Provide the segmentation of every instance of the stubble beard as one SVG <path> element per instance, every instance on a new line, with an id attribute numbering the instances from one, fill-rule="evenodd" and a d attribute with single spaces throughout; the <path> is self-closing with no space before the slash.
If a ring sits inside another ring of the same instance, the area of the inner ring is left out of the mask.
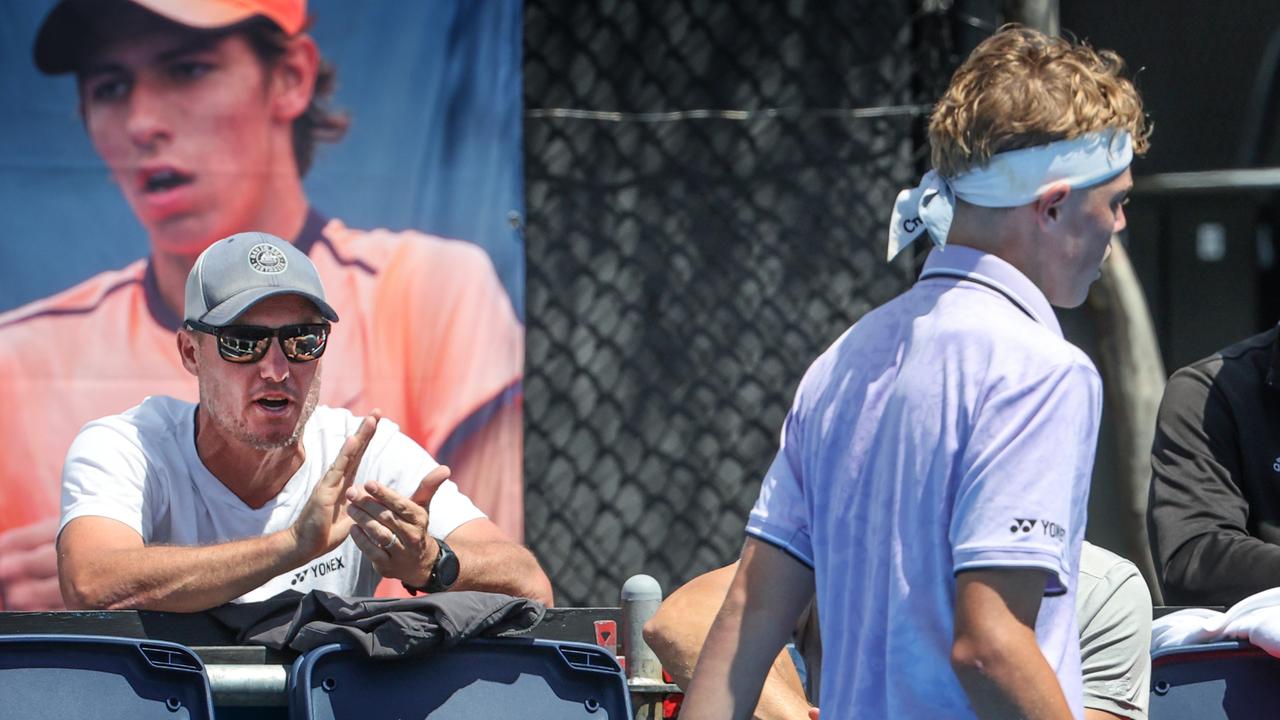
<path id="1" fill-rule="evenodd" d="M 237 441 L 255 450 L 266 451 L 282 449 L 296 445 L 304 432 L 306 425 L 317 406 L 320 386 L 320 378 L 318 372 L 313 380 L 303 403 L 300 414 L 291 434 L 286 438 L 272 437 L 253 432 L 240 415 L 223 413 L 217 400 L 211 403 L 207 400 L 218 396 L 213 392 L 207 393 L 202 386 L 200 394 L 205 404 L 211 406 L 209 415 L 213 422 L 221 427 L 226 433 Z"/>
<path id="2" fill-rule="evenodd" d="M 297 423 L 288 439 L 276 440 L 253 434 L 247 427 L 242 427 L 242 442 L 258 450 L 274 450 L 291 447 L 297 444 L 305 429 L 307 423 L 318 403 L 319 381 L 318 376 L 313 383 L 303 403 Z"/>

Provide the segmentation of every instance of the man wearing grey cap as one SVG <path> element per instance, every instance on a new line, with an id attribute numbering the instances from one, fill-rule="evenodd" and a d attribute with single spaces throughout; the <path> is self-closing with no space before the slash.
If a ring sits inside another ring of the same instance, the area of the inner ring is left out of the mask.
<path id="1" fill-rule="evenodd" d="M 241 233 L 217 242 L 200 255 L 186 279 L 184 324 L 176 337 L 182 364 L 199 382 L 199 402 L 195 405 L 166 397 L 150 397 L 128 411 L 91 422 L 75 437 L 63 471 L 61 528 L 58 535 L 59 580 L 67 607 L 201 611 L 227 602 L 261 600 L 285 590 L 324 590 L 344 595 L 371 595 L 381 577 L 400 579 L 411 592 L 468 589 L 496 591 L 552 603 L 550 583 L 530 552 L 512 541 L 463 495 L 429 454 L 374 411 L 364 418 L 317 404 L 323 356 L 339 314 L 328 304 L 317 270 L 303 252 L 272 234 Z"/>
<path id="2" fill-rule="evenodd" d="M 199 254 L 219 239 L 252 228 L 286 239 L 313 260 L 333 305 L 342 308 L 344 341 L 326 355 L 327 377 L 318 401 L 363 415 L 378 407 L 397 420 L 403 433 L 454 469 L 457 485 L 513 539 L 523 539 L 522 424 L 524 328 L 487 252 L 477 244 L 406 229 L 353 227 L 314 204 L 302 180 L 319 159 L 319 146 L 342 138 L 348 117 L 330 107 L 337 77 L 312 36 L 305 0 L 47 0 L 51 8 L 35 37 L 34 64 L 49 76 L 74 75 L 82 129 L 147 237 L 147 255 L 121 268 L 105 269 L 66 290 L 0 314 L 0 406 L 24 410 L 0 415 L 0 610 L 60 609 L 55 550 L 62 462 L 77 431 L 94 418 L 119 412 L 156 393 L 195 402 L 199 387 L 169 348 L 183 318 L 184 280 Z M 378 594 L 403 594 L 398 582 L 386 582 Z"/>

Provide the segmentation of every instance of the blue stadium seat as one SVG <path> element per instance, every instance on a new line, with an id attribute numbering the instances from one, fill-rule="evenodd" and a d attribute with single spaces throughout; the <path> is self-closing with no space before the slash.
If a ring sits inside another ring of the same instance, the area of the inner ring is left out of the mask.
<path id="1" fill-rule="evenodd" d="M 8 720 L 56 720 L 88 718 L 107 720 L 208 720 L 213 717 L 212 696 L 202 661 L 187 647 L 167 642 L 93 636 L 33 634 L 0 636 L 0 716 Z"/>
<path id="2" fill-rule="evenodd" d="M 1191 645 L 1162 649 L 1152 654 L 1152 682 L 1149 713 L 1150 720 L 1212 720 L 1223 718 L 1238 720 L 1280 717 L 1280 660 L 1245 642 L 1231 641 L 1202 645 Z"/>
<path id="3" fill-rule="evenodd" d="M 631 720 L 631 711 L 626 681 L 616 660 L 601 647 L 579 643 L 523 639 L 480 639 L 430 655 L 396 660 L 371 660 L 354 651 L 330 645 L 314 649 L 297 659 L 290 674 L 290 716 L 292 720 L 389 720 L 395 718 L 421 718 L 433 720 L 471 720 L 481 718 Z"/>

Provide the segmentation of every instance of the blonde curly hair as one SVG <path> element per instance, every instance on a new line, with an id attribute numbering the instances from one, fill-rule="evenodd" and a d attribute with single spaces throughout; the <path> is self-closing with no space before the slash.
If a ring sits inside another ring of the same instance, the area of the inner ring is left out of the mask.
<path id="1" fill-rule="evenodd" d="M 1132 136 L 1134 153 L 1143 155 L 1148 147 L 1151 127 L 1143 112 L 1141 97 L 1131 81 L 1123 76 L 1124 62 L 1114 51 L 1100 51 L 1018 25 L 1007 25 L 978 45 L 955 73 L 948 88 L 932 112 L 928 131 L 934 169 L 945 177 L 954 177 L 972 168 L 984 166 L 994 153 L 1050 143 L 1109 128 L 1125 130 Z"/>

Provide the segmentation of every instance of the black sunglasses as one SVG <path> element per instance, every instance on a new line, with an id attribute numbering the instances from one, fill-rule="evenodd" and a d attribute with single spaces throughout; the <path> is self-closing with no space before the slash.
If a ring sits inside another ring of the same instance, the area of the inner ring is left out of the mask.
<path id="1" fill-rule="evenodd" d="M 246 364 L 260 361 L 268 350 L 273 337 L 279 338 L 281 348 L 288 361 L 295 363 L 311 362 L 321 357 L 326 349 L 330 325 L 326 323 L 296 324 L 275 328 L 247 325 L 213 326 L 196 320 L 188 320 L 183 323 L 188 329 L 214 336 L 217 340 L 217 346 L 220 357 L 229 362 Z"/>

